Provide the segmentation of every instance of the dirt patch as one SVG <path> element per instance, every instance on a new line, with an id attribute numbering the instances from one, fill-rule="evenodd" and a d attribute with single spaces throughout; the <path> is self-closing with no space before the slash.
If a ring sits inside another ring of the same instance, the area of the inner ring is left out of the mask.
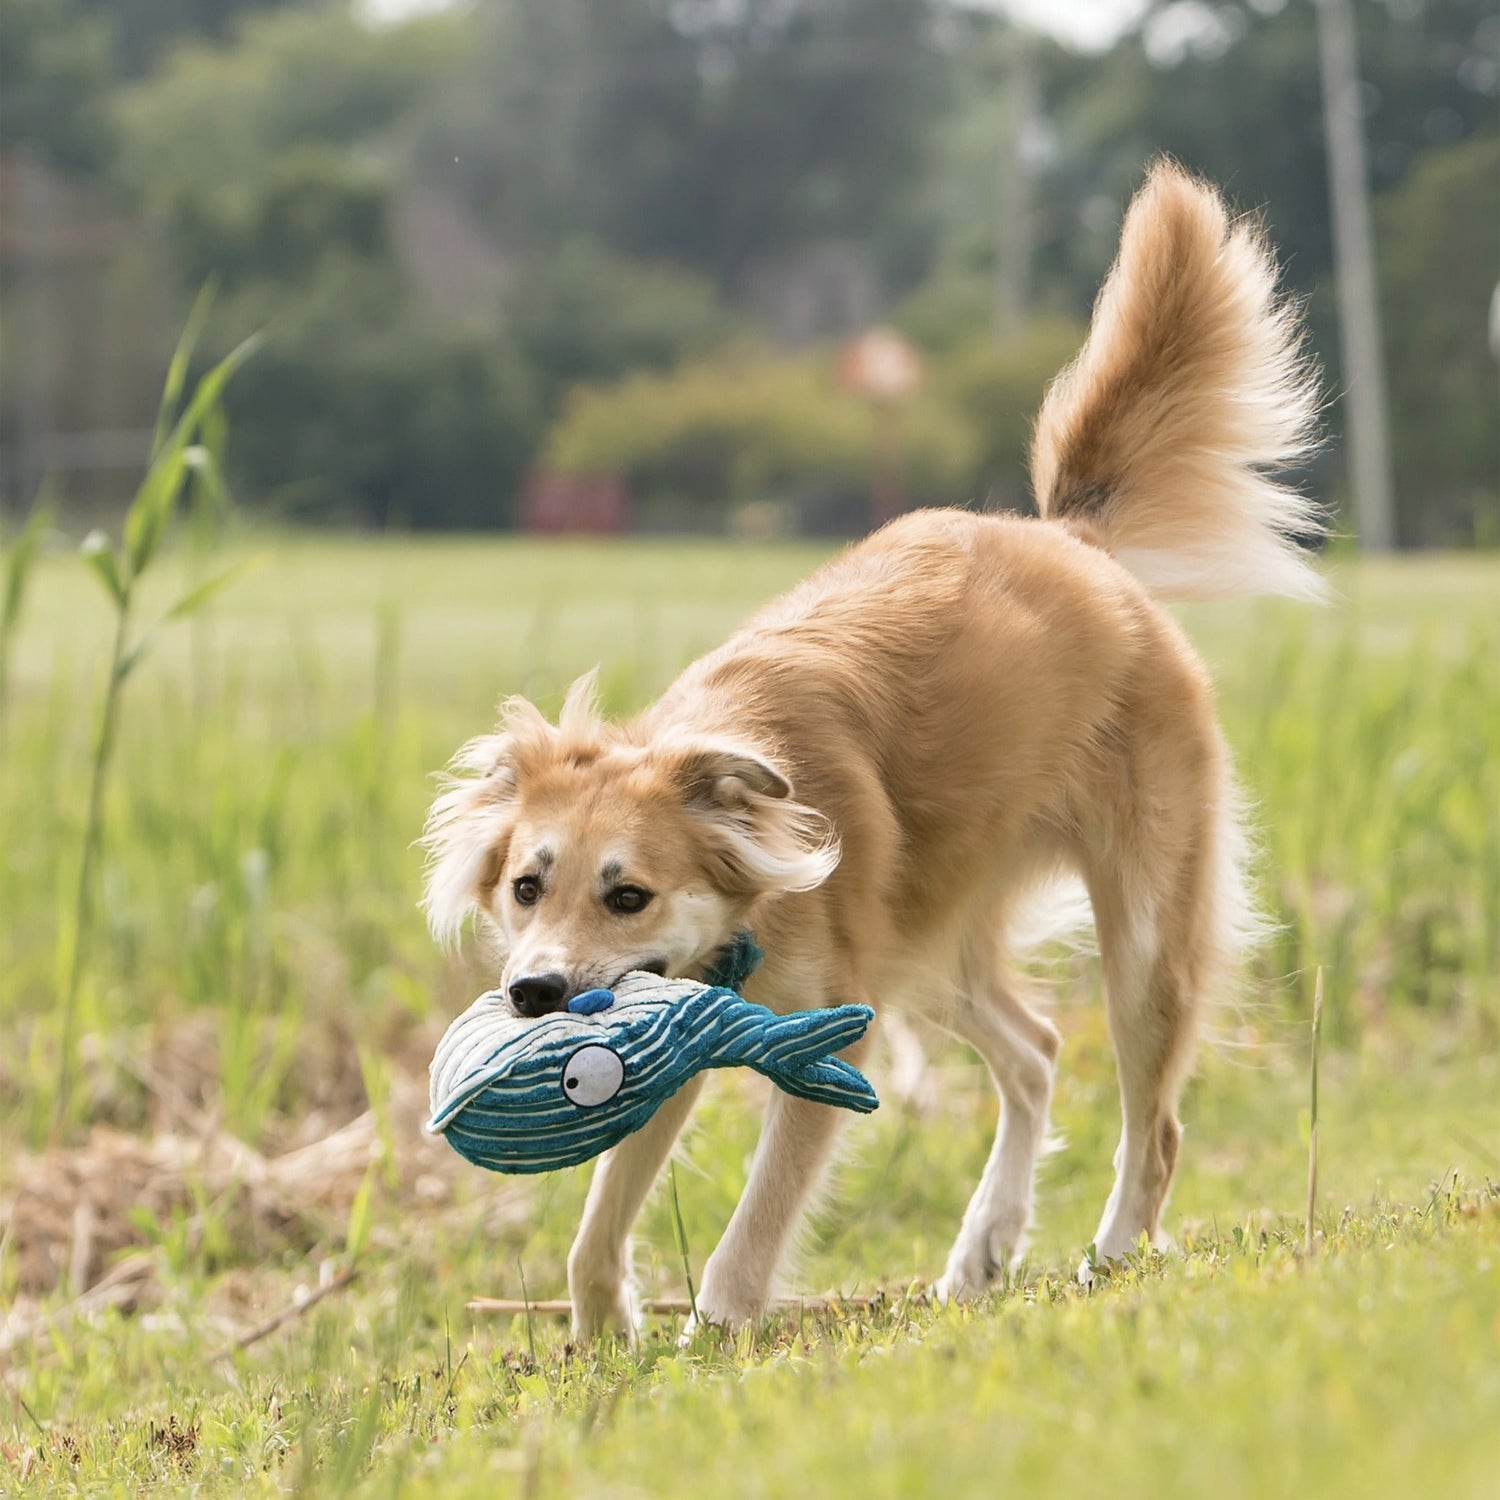
<path id="1" fill-rule="evenodd" d="M 380 1112 L 368 1108 L 318 1139 L 275 1155 L 264 1154 L 206 1120 L 195 1133 L 181 1128 L 144 1136 L 96 1125 L 81 1145 L 20 1156 L 8 1166 L 3 1213 L 19 1292 L 36 1295 L 63 1289 L 82 1296 L 132 1249 L 177 1242 L 198 1248 L 222 1241 L 224 1264 L 252 1262 L 286 1249 L 305 1251 L 340 1241 L 356 1194 L 373 1167 L 379 1170 L 383 1196 L 431 1210 L 451 1202 L 457 1182 L 473 1173 L 456 1155 L 420 1132 L 426 1104 L 425 1081 L 405 1074 L 392 1077 Z"/>

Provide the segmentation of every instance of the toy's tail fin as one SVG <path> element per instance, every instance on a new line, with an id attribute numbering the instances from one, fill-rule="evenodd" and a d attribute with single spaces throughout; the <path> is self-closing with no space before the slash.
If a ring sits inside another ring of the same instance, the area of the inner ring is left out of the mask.
<path id="1" fill-rule="evenodd" d="M 765 1059 L 768 1064 L 781 1069 L 801 1067 L 843 1049 L 862 1038 L 874 1016 L 873 1009 L 863 1005 L 844 1005 L 817 1011 L 806 1011 L 778 1017 L 766 1026 L 764 1035 Z"/>
<path id="2" fill-rule="evenodd" d="M 847 1005 L 777 1017 L 766 1025 L 758 1057 L 750 1064 L 787 1092 L 823 1104 L 869 1114 L 878 1107 L 878 1098 L 866 1077 L 850 1064 L 830 1055 L 862 1039 L 875 1014 L 865 1005 Z"/>
<path id="3" fill-rule="evenodd" d="M 767 1074 L 786 1092 L 820 1103 L 861 1113 L 871 1113 L 879 1107 L 879 1100 L 872 1086 L 864 1075 L 850 1064 L 839 1059 L 825 1059 L 799 1067 Z"/>

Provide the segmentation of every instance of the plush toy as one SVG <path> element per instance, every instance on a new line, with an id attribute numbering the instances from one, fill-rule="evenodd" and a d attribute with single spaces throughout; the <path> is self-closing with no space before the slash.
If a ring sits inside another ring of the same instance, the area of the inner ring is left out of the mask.
<path id="1" fill-rule="evenodd" d="M 592 990 L 571 1000 L 566 1011 L 532 1019 L 517 1017 L 501 992 L 485 993 L 451 1024 L 439 1046 L 430 1069 L 431 1133 L 442 1134 L 463 1157 L 481 1167 L 505 1173 L 535 1173 L 583 1163 L 645 1125 L 664 1101 L 704 1068 L 750 1066 L 792 1095 L 865 1113 L 879 1106 L 868 1080 L 855 1067 L 830 1055 L 861 1038 L 874 1015 L 867 1006 L 850 1005 L 778 1015 L 734 992 L 761 956 L 747 935 L 734 942 L 706 983 L 663 979 L 646 972 L 630 973 L 611 990 Z"/>

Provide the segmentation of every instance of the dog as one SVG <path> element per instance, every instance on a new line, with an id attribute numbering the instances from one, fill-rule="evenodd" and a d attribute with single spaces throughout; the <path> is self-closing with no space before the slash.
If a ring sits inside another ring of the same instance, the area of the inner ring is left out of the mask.
<path id="1" fill-rule="evenodd" d="M 632 969 L 699 979 L 735 931 L 751 927 L 767 956 L 746 994 L 775 1009 L 850 1002 L 908 1008 L 970 1044 L 989 1067 L 1003 1103 L 996 1138 L 936 1290 L 946 1299 L 978 1296 L 1018 1259 L 1032 1217 L 1034 1168 L 1045 1138 L 1060 1033 L 1026 1001 L 1015 973 L 1022 914 L 1069 878 L 1086 888 L 1101 957 L 1123 1116 L 1114 1183 L 1094 1240 L 1099 1262 L 1164 1238 L 1160 1226 L 1182 1135 L 1176 1109 L 1206 1007 L 1227 989 L 1254 924 L 1239 803 L 1206 669 L 1158 600 L 1273 593 L 1313 599 L 1321 585 L 1299 542 L 1321 530 L 1314 504 L 1275 477 L 1303 460 L 1313 444 L 1319 395 L 1294 306 L 1278 294 L 1275 260 L 1256 225 L 1233 219 L 1215 190 L 1170 162 L 1156 163 L 1132 202 L 1081 353 L 1051 384 L 1037 418 L 1030 469 L 1039 516 L 923 509 L 893 521 L 760 611 L 724 645 L 688 667 L 655 704 L 623 724 L 600 718 L 590 677 L 572 687 L 555 726 L 526 700 L 508 700 L 497 729 L 462 748 L 428 818 L 426 910 L 435 935 L 451 940 L 474 911 L 497 938 L 504 987 L 520 1015 L 542 1015 Z M 831 1154 L 839 1112 L 773 1090 L 744 1193 L 703 1273 L 698 1315 L 733 1327 L 764 1311 L 791 1238 Z M 597 1165 L 568 1267 L 575 1336 L 634 1332 L 629 1232 L 698 1095 L 692 1083 Z"/>

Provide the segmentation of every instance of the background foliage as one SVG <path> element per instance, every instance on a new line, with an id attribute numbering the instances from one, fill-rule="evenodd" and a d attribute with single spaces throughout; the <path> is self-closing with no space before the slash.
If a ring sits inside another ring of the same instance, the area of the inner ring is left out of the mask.
<path id="1" fill-rule="evenodd" d="M 700 0 L 508 0 L 374 24 L 359 7 L 292 0 L 0 0 L 0 145 L 8 161 L 41 164 L 150 268 L 149 317 L 127 339 L 144 369 L 164 356 L 188 300 L 211 272 L 225 285 L 204 358 L 268 325 L 268 353 L 230 396 L 232 470 L 246 502 L 279 514 L 381 525 L 500 527 L 514 522 L 521 479 L 550 453 L 579 453 L 578 412 L 641 401 L 641 371 L 701 395 L 752 346 L 759 385 L 783 379 L 782 410 L 809 399 L 827 418 L 846 496 L 870 473 L 822 351 L 862 325 L 892 320 L 919 342 L 929 363 L 921 427 L 955 444 L 943 466 L 912 450 L 913 498 L 1024 500 L 1021 433 L 1046 377 L 1069 351 L 1114 244 L 1120 208 L 1148 156 L 1168 150 L 1265 214 L 1339 391 L 1313 6 L 1306 0 L 1156 2 L 1107 52 L 1087 56 L 1031 36 L 1020 54 L 1038 103 L 1019 144 L 1007 138 L 1016 38 L 1001 14 L 944 0 L 833 0 L 727 7 Z M 1403 538 L 1414 543 L 1494 538 L 1500 456 L 1496 367 L 1484 331 L 1500 241 L 1496 172 L 1500 23 L 1485 0 L 1363 0 L 1357 4 Z M 140 299 L 138 291 L 98 292 L 128 254 L 118 247 L 44 271 L 15 239 L 0 251 L 0 316 L 12 346 L 32 352 L 40 306 L 66 325 L 35 358 L 7 360 L 0 409 L 7 504 L 29 506 L 42 464 L 23 442 L 39 398 L 68 426 L 129 426 L 82 387 L 100 319 L 69 326 L 59 308 Z M 743 502 L 787 499 L 781 476 L 802 449 L 792 419 L 770 440 L 765 418 L 713 439 L 726 457 L 686 475 L 674 423 L 633 433 L 628 468 L 640 505 L 690 527 L 716 527 Z M 990 336 L 998 162 L 1017 148 L 1028 165 L 1032 203 L 1031 322 L 1001 343 Z M 827 517 L 823 464 L 791 514 Z M 1335 498 L 1343 482 L 1335 444 L 1313 481 Z M 107 477 L 71 487 L 107 502 L 116 493 Z"/>

